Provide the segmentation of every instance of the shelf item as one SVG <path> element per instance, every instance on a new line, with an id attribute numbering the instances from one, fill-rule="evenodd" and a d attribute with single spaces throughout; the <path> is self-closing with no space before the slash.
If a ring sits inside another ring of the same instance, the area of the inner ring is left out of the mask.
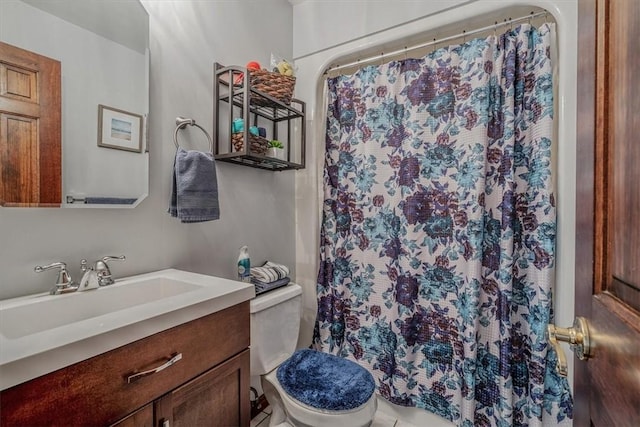
<path id="1" fill-rule="evenodd" d="M 283 75 L 278 73 L 257 69 L 249 69 L 250 79 L 250 85 L 257 91 L 271 96 L 286 105 L 290 105 L 295 84 L 295 77 Z M 252 103 L 259 105 L 270 104 L 269 100 L 258 95 L 252 96 Z"/>
<path id="2" fill-rule="evenodd" d="M 286 152 L 281 148 L 277 148 L 271 147 L 269 148 L 268 148 L 265 155 L 268 157 L 272 158 L 276 158 L 280 160 L 286 160 Z"/>
<path id="3" fill-rule="evenodd" d="M 250 147 L 250 151 L 254 153 L 264 155 L 268 148 L 268 141 L 266 138 L 250 134 L 248 135 Z M 240 132 L 236 133 L 233 133 L 231 138 L 234 151 L 238 152 L 242 152 L 244 149 L 244 139 L 245 137 L 244 132 Z"/>
<path id="4" fill-rule="evenodd" d="M 277 98 L 259 90 L 252 84 L 256 79 L 242 79 L 242 84 L 233 84 L 239 81 L 238 76 L 245 76 L 250 70 L 237 66 L 224 66 L 215 62 L 214 67 L 214 154 L 215 160 L 275 171 L 305 168 L 305 103 L 295 98 L 288 104 Z M 284 159 L 266 156 L 268 140 L 280 140 L 284 145 Z M 249 129 L 252 125 L 266 128 L 267 134 L 266 138 L 250 134 Z M 236 119 L 242 119 L 244 126 L 241 132 L 232 132 Z"/>

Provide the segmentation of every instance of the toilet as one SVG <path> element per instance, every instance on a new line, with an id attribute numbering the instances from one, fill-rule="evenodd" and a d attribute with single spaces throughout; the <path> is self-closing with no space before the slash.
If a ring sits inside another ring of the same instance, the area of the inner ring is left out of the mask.
<path id="1" fill-rule="evenodd" d="M 327 426 L 338 427 L 362 427 L 371 425 L 377 407 L 374 380 L 370 373 L 352 361 L 332 355 L 308 349 L 295 351 L 299 332 L 302 304 L 302 289 L 298 284 L 291 283 L 286 286 L 260 295 L 250 301 L 251 325 L 251 375 L 259 377 L 266 398 L 272 408 L 270 426 L 317 427 Z"/>

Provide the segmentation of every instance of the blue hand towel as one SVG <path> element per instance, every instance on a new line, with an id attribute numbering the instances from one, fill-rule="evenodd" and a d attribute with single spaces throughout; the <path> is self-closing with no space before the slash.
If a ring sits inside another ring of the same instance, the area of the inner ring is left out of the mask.
<path id="1" fill-rule="evenodd" d="M 133 204 L 138 200 L 135 198 L 129 198 L 107 197 L 85 197 L 85 204 L 123 204 L 128 205 Z"/>
<path id="2" fill-rule="evenodd" d="M 219 208 L 217 178 L 214 159 L 212 153 L 206 153 L 198 151 L 187 151 L 179 146 L 175 158 L 171 199 L 168 211 L 173 217 L 177 217 L 184 223 L 190 223 L 201 222 L 220 219 Z"/>

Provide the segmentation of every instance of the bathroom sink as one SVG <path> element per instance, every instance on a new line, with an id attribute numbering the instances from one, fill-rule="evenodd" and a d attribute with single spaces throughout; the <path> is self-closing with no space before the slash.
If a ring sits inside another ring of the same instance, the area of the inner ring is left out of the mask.
<path id="1" fill-rule="evenodd" d="M 159 277 L 121 285 L 116 284 L 94 290 L 57 296 L 49 296 L 35 297 L 27 304 L 4 308 L 0 304 L 0 333 L 7 338 L 12 339 L 55 328 L 75 322 L 97 317 L 143 304 L 147 304 L 164 298 L 168 298 L 182 293 L 194 291 L 202 287 L 165 277 Z"/>
<path id="2" fill-rule="evenodd" d="M 0 386 L 1 390 L 173 327 L 224 309 L 253 298 L 255 294 L 253 285 L 221 278 L 171 269 L 116 280 L 115 284 L 88 291 L 59 295 L 39 294 L 0 301 Z"/>

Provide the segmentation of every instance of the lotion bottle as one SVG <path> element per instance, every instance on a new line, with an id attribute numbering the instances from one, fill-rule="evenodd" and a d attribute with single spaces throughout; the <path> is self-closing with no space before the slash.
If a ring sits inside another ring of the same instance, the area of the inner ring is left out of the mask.
<path id="1" fill-rule="evenodd" d="M 250 261 L 249 254 L 247 245 L 240 248 L 240 252 L 238 258 L 237 264 L 238 272 L 238 280 L 245 282 L 250 282 Z"/>

